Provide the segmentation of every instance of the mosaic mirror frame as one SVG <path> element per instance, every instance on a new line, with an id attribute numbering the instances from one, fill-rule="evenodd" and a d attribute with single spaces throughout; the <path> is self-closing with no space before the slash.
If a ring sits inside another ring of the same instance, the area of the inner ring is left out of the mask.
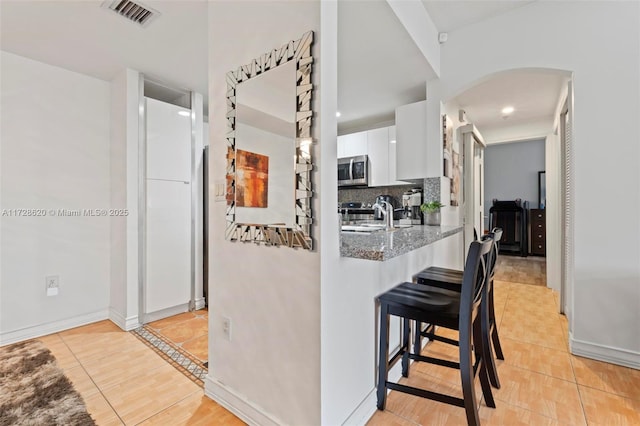
<path id="1" fill-rule="evenodd" d="M 285 246 L 312 250 L 313 245 L 311 227 L 313 222 L 311 173 L 313 168 L 311 153 L 312 137 L 312 93 L 313 89 L 312 78 L 313 59 L 311 52 L 313 41 L 313 31 L 308 31 L 298 40 L 290 41 L 278 49 L 274 49 L 256 58 L 249 63 L 227 73 L 226 77 L 227 87 L 227 111 L 226 205 L 226 226 L 225 235 L 227 240 L 278 246 Z M 295 61 L 296 65 L 295 158 L 295 205 L 290 207 L 295 210 L 295 224 L 292 228 L 281 225 L 236 223 L 236 91 L 238 84 L 259 76 L 290 61 Z"/>

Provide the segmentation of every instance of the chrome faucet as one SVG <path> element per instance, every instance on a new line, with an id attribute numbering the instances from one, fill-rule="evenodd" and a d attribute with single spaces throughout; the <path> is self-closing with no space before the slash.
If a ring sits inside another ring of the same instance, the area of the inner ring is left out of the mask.
<path id="1" fill-rule="evenodd" d="M 382 214 L 385 221 L 385 230 L 389 230 L 394 229 L 393 221 L 393 217 L 394 211 L 393 207 L 388 201 L 381 200 L 380 202 L 376 202 L 372 207 L 375 209 L 379 209 Z"/>

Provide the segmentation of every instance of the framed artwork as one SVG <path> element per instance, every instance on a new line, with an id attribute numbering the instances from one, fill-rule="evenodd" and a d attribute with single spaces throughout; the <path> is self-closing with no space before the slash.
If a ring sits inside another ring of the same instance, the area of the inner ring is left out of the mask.
<path id="1" fill-rule="evenodd" d="M 269 156 L 238 149 L 236 153 L 236 206 L 241 207 L 268 208 L 268 202 Z"/>
<path id="2" fill-rule="evenodd" d="M 453 206 L 459 206 L 460 204 L 459 193 L 460 195 L 461 171 L 461 167 L 460 156 L 458 152 L 454 151 L 452 155 L 453 159 L 452 164 L 452 169 L 450 205 Z"/>
<path id="3" fill-rule="evenodd" d="M 446 114 L 442 116 L 443 140 L 443 176 L 451 178 L 453 177 L 453 132 L 453 123 Z"/>

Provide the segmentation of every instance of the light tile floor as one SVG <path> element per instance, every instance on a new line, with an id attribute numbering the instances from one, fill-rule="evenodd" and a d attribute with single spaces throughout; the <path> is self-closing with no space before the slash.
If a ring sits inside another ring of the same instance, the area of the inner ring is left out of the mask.
<path id="1" fill-rule="evenodd" d="M 502 274 L 503 281 L 496 281 L 495 303 L 501 339 L 506 359 L 497 363 L 502 387 L 494 392 L 497 409 L 488 408 L 481 400 L 480 415 L 483 425 L 640 425 L 640 371 L 573 356 L 568 351 L 567 319 L 556 313 L 556 296 L 546 287 L 524 284 L 514 281 L 523 274 L 520 270 L 515 274 Z M 202 388 L 174 368 L 132 334 L 124 332 L 108 320 L 40 338 L 52 352 L 86 402 L 88 410 L 99 425 L 243 425 L 238 418 L 205 396 Z M 369 425 L 466 425 L 463 409 L 392 391 L 389 397 L 386 411 L 376 411 Z M 417 363 L 412 366 L 409 382 L 456 395 L 460 395 L 458 371 L 423 363 Z M 170 328 L 178 324 L 193 321 L 194 329 L 199 329 L 197 315 L 184 314 L 154 323 L 158 330 L 176 331 L 174 337 L 183 344 L 198 338 L 195 334 Z M 455 359 L 455 348 L 435 341 L 426 350 Z"/>
<path id="2" fill-rule="evenodd" d="M 152 330 L 159 335 L 176 346 L 188 352 L 203 363 L 208 362 L 208 312 L 205 308 L 197 311 L 184 313 L 147 324 L 146 327 Z"/>
<path id="3" fill-rule="evenodd" d="M 640 425 L 640 371 L 571 355 L 568 350 L 568 335 L 566 318 L 556 312 L 557 297 L 546 287 L 521 283 L 516 280 L 526 275 L 527 260 L 536 275 L 543 265 L 539 258 L 518 258 L 516 271 L 511 268 L 500 275 L 503 280 L 495 282 L 495 307 L 505 359 L 497 364 L 502 388 L 493 391 L 497 409 L 488 408 L 481 400 L 479 414 L 483 425 L 616 425 L 625 426 Z M 466 425 L 464 409 L 393 391 L 388 396 L 386 411 L 377 411 L 368 424 L 373 425 Z M 412 365 L 407 382 L 431 390 L 450 393 L 454 396 L 461 396 L 459 371 L 430 364 L 417 362 Z M 424 353 L 457 360 L 457 348 L 435 341 L 426 347 Z M 456 338 L 458 332 L 446 331 L 445 335 Z M 476 394 L 479 399 L 482 394 L 478 384 Z"/>
<path id="4" fill-rule="evenodd" d="M 65 372 L 85 401 L 88 410 L 98 425 L 244 425 L 238 418 L 204 395 L 203 389 L 168 363 L 131 333 L 124 332 L 108 320 L 43 337 L 39 339 L 48 347 L 56 358 L 58 364 Z"/>

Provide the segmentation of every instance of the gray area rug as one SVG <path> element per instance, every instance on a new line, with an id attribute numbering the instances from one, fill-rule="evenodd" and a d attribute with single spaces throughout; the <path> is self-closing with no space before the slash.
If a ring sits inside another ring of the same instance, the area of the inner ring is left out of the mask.
<path id="1" fill-rule="evenodd" d="M 32 340 L 0 348 L 0 426 L 17 425 L 95 425 L 94 421 L 88 413 L 81 396 L 74 389 L 70 381 L 56 364 L 55 359 L 49 350 L 40 341 Z"/>

